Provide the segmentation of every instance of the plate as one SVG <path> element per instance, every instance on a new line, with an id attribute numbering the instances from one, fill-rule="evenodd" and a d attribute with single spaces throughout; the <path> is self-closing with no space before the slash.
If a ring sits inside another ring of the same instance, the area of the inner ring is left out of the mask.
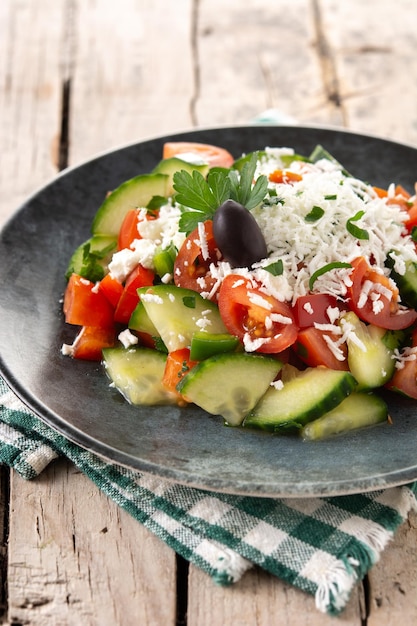
<path id="1" fill-rule="evenodd" d="M 415 403 L 398 396 L 388 398 L 393 425 L 383 425 L 325 441 L 308 443 L 292 437 L 275 437 L 265 433 L 224 427 L 221 418 L 211 417 L 197 408 L 157 407 L 133 407 L 111 388 L 99 364 L 73 361 L 61 355 L 60 347 L 74 336 L 64 324 L 60 303 L 65 286 L 64 274 L 71 252 L 88 237 L 91 221 L 106 192 L 136 174 L 150 171 L 160 159 L 163 141 L 197 141 L 224 146 L 236 156 L 267 146 L 288 146 L 303 154 L 309 154 L 316 144 L 322 144 L 353 174 L 382 187 L 394 181 L 413 190 L 417 169 L 417 149 L 370 136 L 323 128 L 260 125 L 199 130 L 157 138 L 125 147 L 100 156 L 80 166 L 67 170 L 25 202 L 2 230 L 0 244 L 0 364 L 2 375 L 17 394 L 45 422 L 80 446 L 116 463 L 195 487 L 245 495 L 292 497 L 345 494 L 377 489 L 406 483 L 417 478 L 417 415 Z"/>

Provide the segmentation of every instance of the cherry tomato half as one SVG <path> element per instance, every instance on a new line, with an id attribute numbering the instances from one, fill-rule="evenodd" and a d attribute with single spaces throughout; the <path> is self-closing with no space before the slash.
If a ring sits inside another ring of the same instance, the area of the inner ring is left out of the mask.
<path id="1" fill-rule="evenodd" d="M 375 271 L 364 257 L 359 257 L 351 262 L 353 270 L 351 276 L 352 285 L 348 287 L 349 306 L 362 321 L 390 330 L 398 330 L 408 328 L 417 320 L 417 313 L 414 309 L 400 308 L 398 302 L 398 290 L 386 276 Z"/>
<path id="2" fill-rule="evenodd" d="M 210 167 L 219 167 L 230 168 L 234 162 L 234 157 L 226 149 L 216 146 L 208 144 L 192 142 L 166 142 L 163 147 L 163 153 L 162 155 L 164 159 L 174 157 L 186 153 L 194 154 L 209 164 Z"/>
<path id="3" fill-rule="evenodd" d="M 216 281 L 211 275 L 209 269 L 211 263 L 217 263 L 220 255 L 213 236 L 213 222 L 210 219 L 202 224 L 204 231 L 203 235 L 205 239 L 204 245 L 200 240 L 200 234 L 197 228 L 187 237 L 179 251 L 174 264 L 174 281 L 176 286 L 194 290 L 200 293 L 210 292 Z"/>
<path id="4" fill-rule="evenodd" d="M 271 296 L 263 293 L 258 286 L 254 287 L 251 281 L 237 274 L 231 274 L 226 276 L 221 285 L 218 297 L 218 304 L 221 316 L 228 332 L 236 336 L 241 340 L 248 351 L 255 351 L 265 353 L 278 353 L 284 350 L 294 343 L 297 337 L 298 329 L 290 307 Z"/>
<path id="5" fill-rule="evenodd" d="M 335 296 L 324 293 L 318 293 L 316 294 L 308 294 L 304 296 L 300 296 L 295 303 L 293 310 L 296 322 L 300 329 L 311 327 L 314 323 L 325 324 L 332 323 L 329 314 L 329 309 L 347 310 L 347 305 L 339 300 Z"/>
<path id="6" fill-rule="evenodd" d="M 330 347 L 328 341 L 336 341 L 339 337 L 329 332 L 313 327 L 301 329 L 298 335 L 297 340 L 294 345 L 294 351 L 305 364 L 312 367 L 324 366 L 334 370 L 342 370 L 346 371 L 349 369 L 347 358 L 347 347 L 346 343 L 342 344 L 339 348 L 342 359 L 338 359 L 334 352 Z"/>

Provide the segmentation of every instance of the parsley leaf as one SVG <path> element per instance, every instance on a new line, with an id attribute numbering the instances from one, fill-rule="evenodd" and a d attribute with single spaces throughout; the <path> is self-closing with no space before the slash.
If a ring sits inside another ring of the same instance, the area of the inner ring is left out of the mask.
<path id="1" fill-rule="evenodd" d="M 244 164 L 240 173 L 236 169 L 216 168 L 211 168 L 206 180 L 201 173 L 195 170 L 190 174 L 183 170 L 175 172 L 173 179 L 173 187 L 176 193 L 175 200 L 181 207 L 182 214 L 179 223 L 179 230 L 188 234 L 195 228 L 199 222 L 212 219 L 217 208 L 230 198 L 250 210 L 257 206 L 264 198 L 267 192 L 268 180 L 266 176 L 262 175 L 253 183 L 257 163 L 258 153 L 254 152 Z"/>

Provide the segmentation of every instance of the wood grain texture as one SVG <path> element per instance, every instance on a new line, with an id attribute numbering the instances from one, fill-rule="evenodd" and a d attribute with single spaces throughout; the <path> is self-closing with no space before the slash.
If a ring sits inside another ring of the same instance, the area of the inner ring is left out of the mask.
<path id="1" fill-rule="evenodd" d="M 176 605 L 175 556 L 169 548 L 101 493 L 95 485 L 68 462 L 62 460 L 52 463 L 37 481 L 26 482 L 16 475 L 12 475 L 9 565 L 9 620 L 16 623 L 37 625 L 101 626 L 149 624 L 175 625 Z"/>

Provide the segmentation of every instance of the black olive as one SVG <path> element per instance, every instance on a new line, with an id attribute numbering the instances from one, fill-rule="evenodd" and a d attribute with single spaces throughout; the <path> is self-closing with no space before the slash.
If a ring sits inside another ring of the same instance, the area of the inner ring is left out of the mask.
<path id="1" fill-rule="evenodd" d="M 213 219 L 213 233 L 216 243 L 224 258 L 232 267 L 245 267 L 249 268 L 254 264 L 267 256 L 267 249 L 264 237 L 253 215 L 242 205 L 232 200 L 227 200 L 216 210 Z"/>

